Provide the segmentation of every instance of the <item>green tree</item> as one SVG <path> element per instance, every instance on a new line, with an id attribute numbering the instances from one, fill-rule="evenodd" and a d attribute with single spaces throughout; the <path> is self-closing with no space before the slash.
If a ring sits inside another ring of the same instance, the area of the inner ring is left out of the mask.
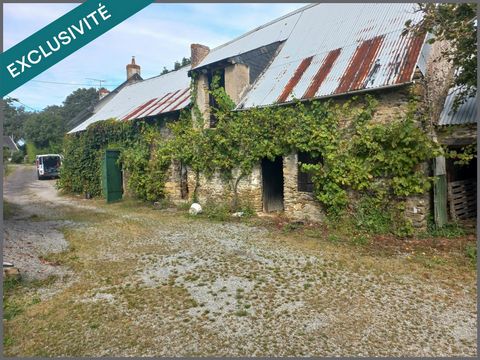
<path id="1" fill-rule="evenodd" d="M 3 108 L 4 114 L 4 119 L 3 130 L 5 135 L 13 136 L 15 140 L 25 137 L 23 128 L 26 120 L 33 114 L 24 110 L 26 109 L 22 106 L 16 108 L 13 104 L 19 100 L 12 98 L 8 97 L 5 99 L 0 100 L 1 107 Z"/>
<path id="2" fill-rule="evenodd" d="M 64 132 L 64 125 L 62 116 L 63 108 L 59 106 L 48 106 L 41 112 L 34 114 L 27 119 L 24 125 L 24 131 L 27 142 L 31 142 L 38 148 L 56 152 L 60 151 Z"/>
<path id="3" fill-rule="evenodd" d="M 421 11 L 425 14 L 423 19 L 417 26 L 412 26 L 410 21 L 406 23 L 407 31 L 426 32 L 430 33 L 433 37 L 428 41 L 431 43 L 438 41 L 448 41 L 452 46 L 443 52 L 443 56 L 448 59 L 457 70 L 455 74 L 454 85 L 458 86 L 461 90 L 456 99 L 456 107 L 470 97 L 476 95 L 477 75 L 477 34 L 476 3 L 446 3 L 442 4 L 428 3 L 419 4 Z"/>
<path id="4" fill-rule="evenodd" d="M 69 129 L 69 124 L 73 118 L 81 112 L 98 101 L 98 91 L 94 88 L 78 88 L 69 95 L 66 98 L 63 103 L 61 114 L 65 128 L 65 129 Z"/>

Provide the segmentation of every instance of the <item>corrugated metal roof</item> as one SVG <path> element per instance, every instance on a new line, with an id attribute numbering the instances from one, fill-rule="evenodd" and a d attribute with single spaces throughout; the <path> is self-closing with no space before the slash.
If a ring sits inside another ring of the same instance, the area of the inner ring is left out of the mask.
<path id="1" fill-rule="evenodd" d="M 289 36 L 301 15 L 302 11 L 315 5 L 308 5 L 297 10 L 250 31 L 243 35 L 216 48 L 212 49 L 209 53 L 195 68 L 196 69 L 228 58 L 236 56 L 261 47 L 267 45 L 277 42 L 286 40 Z"/>
<path id="2" fill-rule="evenodd" d="M 100 110 L 68 133 L 73 133 L 85 130 L 89 125 L 98 121 L 114 118 L 120 120 L 129 120 L 162 114 L 183 109 L 190 104 L 190 79 L 187 74 L 190 66 L 187 66 L 175 71 L 126 86 L 118 92 L 116 96 L 103 106 Z"/>
<path id="3" fill-rule="evenodd" d="M 476 104 L 477 96 L 476 96 L 470 98 L 458 108 L 456 112 L 453 109 L 454 100 L 456 96 L 459 93 L 460 89 L 459 87 L 450 89 L 445 101 L 444 107 L 440 116 L 438 123 L 438 125 L 459 125 L 463 124 L 476 123 L 478 122 L 477 113 L 477 106 Z"/>
<path id="4" fill-rule="evenodd" d="M 381 4 L 335 4 L 329 3 L 306 7 L 281 20 L 280 24 L 289 24 L 290 34 L 286 37 L 282 48 L 272 63 L 258 79 L 239 104 L 239 108 L 263 106 L 291 101 L 295 98 L 307 99 L 337 95 L 364 89 L 372 89 L 403 84 L 411 81 L 426 36 L 402 35 L 407 19 L 417 23 L 422 17 L 421 12 L 415 12 L 416 4 L 385 3 Z M 276 21 L 258 30 L 268 34 L 271 41 L 278 26 Z M 256 31 L 237 41 L 245 41 L 256 37 Z M 234 42 L 228 46 L 233 49 Z"/>

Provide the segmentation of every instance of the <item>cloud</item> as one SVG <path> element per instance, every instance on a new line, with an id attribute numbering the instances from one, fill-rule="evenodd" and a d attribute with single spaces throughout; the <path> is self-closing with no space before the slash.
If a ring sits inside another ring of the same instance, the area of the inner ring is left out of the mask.
<path id="1" fill-rule="evenodd" d="M 112 89 L 126 79 L 125 67 L 132 55 L 136 56 L 137 63 L 142 66 L 142 77 L 146 78 L 158 75 L 164 67 L 172 68 L 174 62 L 190 55 L 190 43 L 202 43 L 212 48 L 220 45 L 250 30 L 300 7 L 305 4 L 152 4 L 35 78 L 10 94 L 31 107 L 41 109 L 48 105 L 61 104 L 65 97 L 78 87 L 95 86 L 99 83 L 86 78 L 106 80 L 107 88 Z M 4 42 L 6 50 L 72 9 L 76 5 L 64 4 L 17 4 L 5 3 L 4 8 Z M 60 82 L 69 84 L 51 84 L 36 81 Z"/>

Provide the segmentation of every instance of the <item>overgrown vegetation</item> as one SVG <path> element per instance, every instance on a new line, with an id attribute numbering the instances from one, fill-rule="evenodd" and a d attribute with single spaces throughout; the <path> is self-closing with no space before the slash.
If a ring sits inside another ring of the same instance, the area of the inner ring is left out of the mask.
<path id="1" fill-rule="evenodd" d="M 102 196 L 101 177 L 101 163 L 104 150 L 110 148 L 121 150 L 121 161 L 124 167 L 129 173 L 128 185 L 131 191 L 141 200 L 154 201 L 163 197 L 166 166 L 165 156 L 160 152 L 165 149 L 157 145 L 163 139 L 159 132 L 161 124 L 157 122 L 136 121 L 128 122 L 120 122 L 113 120 L 108 120 L 95 123 L 84 132 L 66 136 L 64 144 L 64 159 L 58 186 L 66 192 L 77 193 L 86 193 L 92 196 Z"/>
<path id="2" fill-rule="evenodd" d="M 315 164 L 302 164 L 302 169 L 313 175 L 315 196 L 331 217 L 340 216 L 345 213 L 356 213 L 355 218 L 359 226 L 374 232 L 384 232 L 394 227 L 398 233 L 407 234 L 412 232 L 411 224 L 399 223 L 402 201 L 408 196 L 426 193 L 432 180 L 422 168 L 422 164 L 440 154 L 441 150 L 422 129 L 422 116 L 416 99 L 412 97 L 406 116 L 390 120 L 387 125 L 372 121 L 378 102 L 371 96 L 355 97 L 341 103 L 330 101 L 295 102 L 292 106 L 257 108 L 246 111 L 232 111 L 234 104 L 219 83 L 219 76 L 214 76 L 211 92 L 217 105 L 212 110 L 218 121 L 215 129 L 207 129 L 202 126 L 204 120 L 197 109 L 183 111 L 179 120 L 168 125 L 172 136 L 166 137 L 159 134 L 161 123 L 140 121 L 126 122 L 106 121 L 93 124 L 85 133 L 67 137 L 60 187 L 70 192 L 88 192 L 94 196 L 100 195 L 100 151 L 110 146 L 122 149 L 121 162 L 129 174 L 129 186 L 139 199 L 155 201 L 164 197 L 165 174 L 171 161 L 175 160 L 187 165 L 196 176 L 198 186 L 200 174 L 210 177 L 217 171 L 226 182 L 230 183 L 233 195 L 232 211 L 239 210 L 238 187 L 239 181 L 251 172 L 256 164 L 264 158 L 272 159 L 298 151 L 307 152 L 315 156 L 321 155 L 323 162 Z M 351 202 L 352 194 L 363 199 L 358 206 Z"/>
<path id="3" fill-rule="evenodd" d="M 314 156 L 321 155 L 324 163 L 302 165 L 303 170 L 313 174 L 316 197 L 331 215 L 338 215 L 346 209 L 349 202 L 349 191 L 354 190 L 377 201 L 378 205 L 394 198 L 401 199 L 414 194 L 421 194 L 429 189 L 431 180 L 421 168 L 421 164 L 440 154 L 441 149 L 432 141 L 420 126 L 422 114 L 418 112 L 417 100 L 412 99 L 407 115 L 402 118 L 393 119 L 387 125 L 371 122 L 378 102 L 371 96 L 356 97 L 341 104 L 330 101 L 296 102 L 293 106 L 260 108 L 244 111 L 232 111 L 233 103 L 222 88 L 218 86 L 218 77 L 214 77 L 211 93 L 217 105 L 213 110 L 218 121 L 215 129 L 205 129 L 196 122 L 204 122 L 199 112 L 194 110 L 195 117 L 183 116 L 180 121 L 172 125 L 173 136 L 170 145 L 173 153 L 193 169 L 196 174 L 202 173 L 208 176 L 219 170 L 225 180 L 232 181 L 234 196 L 239 180 L 251 172 L 254 166 L 263 158 L 273 159 L 297 151 L 308 152 Z"/>

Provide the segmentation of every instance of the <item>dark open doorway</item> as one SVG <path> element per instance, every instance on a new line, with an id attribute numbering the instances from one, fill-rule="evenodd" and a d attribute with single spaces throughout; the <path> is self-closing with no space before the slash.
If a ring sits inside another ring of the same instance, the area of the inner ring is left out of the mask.
<path id="1" fill-rule="evenodd" d="M 263 196 L 263 207 L 265 212 L 279 211 L 283 211 L 284 207 L 283 203 L 284 199 L 284 195 L 283 190 L 284 186 L 283 169 L 283 164 L 282 157 L 276 157 L 273 162 L 265 158 L 262 161 Z"/>

